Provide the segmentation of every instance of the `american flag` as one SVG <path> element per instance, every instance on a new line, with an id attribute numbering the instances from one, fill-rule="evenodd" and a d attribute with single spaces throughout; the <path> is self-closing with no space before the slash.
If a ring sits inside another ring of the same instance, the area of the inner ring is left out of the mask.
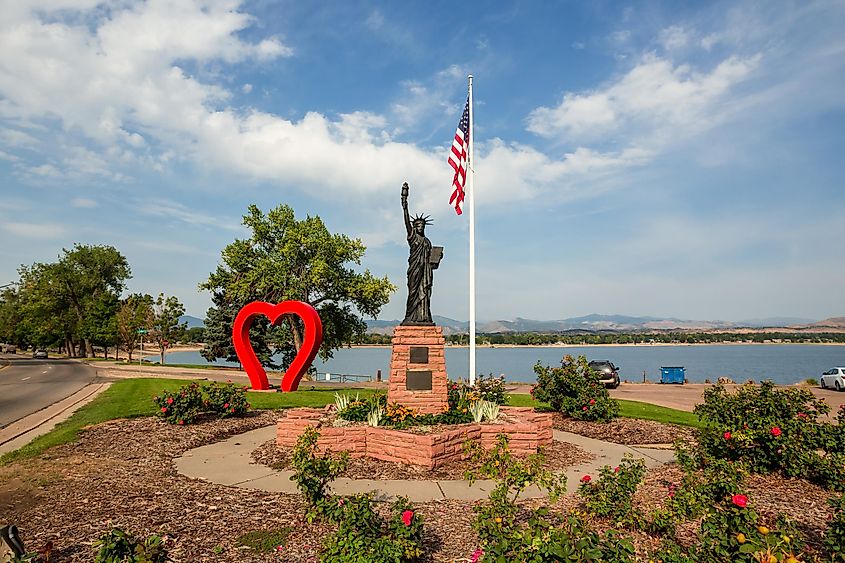
<path id="1" fill-rule="evenodd" d="M 464 200 L 465 196 L 464 188 L 466 181 L 468 162 L 468 149 L 470 141 L 469 124 L 469 97 L 455 134 L 454 139 L 448 159 L 448 163 L 454 170 L 454 175 L 452 185 L 454 189 L 448 202 L 455 207 L 455 210 L 458 215 L 462 215 L 461 205 Z"/>

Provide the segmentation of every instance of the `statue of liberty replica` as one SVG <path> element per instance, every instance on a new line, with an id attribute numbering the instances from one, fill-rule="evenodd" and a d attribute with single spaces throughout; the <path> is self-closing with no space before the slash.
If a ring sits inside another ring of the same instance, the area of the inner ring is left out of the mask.
<path id="1" fill-rule="evenodd" d="M 401 324 L 406 326 L 411 325 L 434 325 L 430 307 L 433 282 L 433 270 L 438 267 L 443 254 L 443 247 L 433 247 L 430 241 L 425 235 L 425 226 L 431 224 L 430 218 L 419 214 L 411 219 L 408 209 L 408 199 L 409 187 L 407 182 L 402 185 L 401 198 L 409 248 L 407 279 L 408 293 L 405 317 Z"/>

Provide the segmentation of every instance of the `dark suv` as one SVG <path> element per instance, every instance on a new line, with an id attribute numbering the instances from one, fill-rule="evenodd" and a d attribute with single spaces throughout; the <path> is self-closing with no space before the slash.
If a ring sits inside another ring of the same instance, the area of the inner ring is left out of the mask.
<path id="1" fill-rule="evenodd" d="M 595 372 L 600 382 L 610 388 L 617 388 L 621 382 L 618 373 L 618 369 L 610 360 L 593 360 L 588 363 L 589 368 Z"/>

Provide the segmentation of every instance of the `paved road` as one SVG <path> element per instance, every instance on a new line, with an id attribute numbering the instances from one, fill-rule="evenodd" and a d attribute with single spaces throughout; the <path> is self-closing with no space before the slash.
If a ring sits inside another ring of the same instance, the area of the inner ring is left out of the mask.
<path id="1" fill-rule="evenodd" d="M 94 369 L 77 361 L 57 359 L 36 360 L 20 356 L 0 355 L 0 362 L 5 366 L 7 362 L 11 365 L 0 370 L 0 429 L 19 419 L 42 409 L 73 394 L 96 379 L 96 373 Z"/>

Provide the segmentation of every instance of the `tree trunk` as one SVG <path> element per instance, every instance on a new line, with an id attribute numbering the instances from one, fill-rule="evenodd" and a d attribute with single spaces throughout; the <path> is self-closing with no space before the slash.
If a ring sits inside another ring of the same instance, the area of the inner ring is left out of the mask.
<path id="1" fill-rule="evenodd" d="M 297 352 L 301 349 L 303 340 L 302 335 L 295 321 L 295 317 L 292 315 L 284 315 L 288 323 L 294 339 L 294 345 Z"/>
<path id="2" fill-rule="evenodd" d="M 89 339 L 85 338 L 84 340 L 85 352 L 85 356 L 83 356 L 87 358 L 91 357 L 94 358 L 94 353 L 93 346 L 90 341 Z"/>

